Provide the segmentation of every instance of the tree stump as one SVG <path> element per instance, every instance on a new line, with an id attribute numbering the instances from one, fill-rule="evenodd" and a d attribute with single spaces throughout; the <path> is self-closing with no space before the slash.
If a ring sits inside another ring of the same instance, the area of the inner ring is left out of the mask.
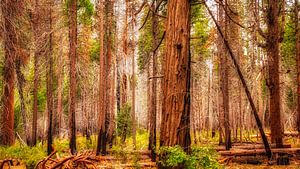
<path id="1" fill-rule="evenodd" d="M 289 165 L 290 164 L 290 160 L 288 155 L 286 154 L 279 154 L 279 158 L 278 156 L 277 158 L 276 162 L 277 160 L 277 165 Z"/>

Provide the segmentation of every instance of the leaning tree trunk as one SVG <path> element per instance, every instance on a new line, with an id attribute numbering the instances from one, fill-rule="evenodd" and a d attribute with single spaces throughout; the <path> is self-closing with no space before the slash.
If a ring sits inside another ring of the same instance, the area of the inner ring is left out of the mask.
<path id="1" fill-rule="evenodd" d="M 70 65 L 70 69 L 69 76 L 70 80 L 69 105 L 69 130 L 70 145 L 71 153 L 74 154 L 76 153 L 76 127 L 75 118 L 76 98 L 76 64 L 77 54 L 76 50 L 77 46 L 77 1 L 75 0 L 71 0 L 68 13 L 69 17 L 69 39 L 70 47 L 69 51 Z"/>
<path id="2" fill-rule="evenodd" d="M 3 108 L 1 112 L 1 120 L 0 145 L 12 145 L 14 142 L 14 91 L 15 75 L 14 62 L 16 58 L 17 54 L 16 46 L 18 42 L 17 37 L 16 27 L 15 23 L 17 22 L 17 18 L 18 14 L 22 9 L 20 9 L 21 2 L 5 0 L 0 0 L 2 14 L 3 26 L 5 32 L 3 32 L 4 47 L 4 51 L 5 59 L 4 57 L 3 79 L 4 83 L 3 90 L 3 95 L 2 99 L 3 103 Z"/>
<path id="3" fill-rule="evenodd" d="M 166 32 L 166 56 L 164 64 L 164 77 L 163 90 L 164 92 L 162 110 L 162 116 L 160 142 L 161 146 L 170 146 L 179 145 L 184 148 L 185 151 L 189 152 L 191 143 L 190 136 L 190 76 L 191 70 L 190 59 L 190 43 L 189 39 L 190 35 L 190 0 L 168 0 L 168 8 Z"/>

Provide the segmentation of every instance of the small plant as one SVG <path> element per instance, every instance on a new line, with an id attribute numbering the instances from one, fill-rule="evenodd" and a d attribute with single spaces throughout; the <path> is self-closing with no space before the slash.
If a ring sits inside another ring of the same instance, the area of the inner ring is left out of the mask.
<path id="1" fill-rule="evenodd" d="M 215 159 L 217 158 L 217 154 L 214 149 L 206 147 L 193 147 L 191 153 L 189 154 L 183 151 L 183 149 L 179 146 L 176 146 L 172 147 L 161 147 L 159 154 L 161 159 L 159 162 L 163 167 L 179 167 L 188 169 L 192 169 L 209 168 L 216 169 L 220 167 L 219 162 Z"/>
<path id="2" fill-rule="evenodd" d="M 126 164 L 127 158 L 127 154 L 126 150 L 125 150 L 120 146 L 113 146 L 112 149 L 112 154 L 118 158 L 120 158 L 124 164 L 125 162 Z"/>

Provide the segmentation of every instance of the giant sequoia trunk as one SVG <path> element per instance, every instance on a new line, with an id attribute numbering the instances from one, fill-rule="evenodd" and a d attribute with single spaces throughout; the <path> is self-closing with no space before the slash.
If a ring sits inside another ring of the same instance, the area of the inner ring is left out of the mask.
<path id="1" fill-rule="evenodd" d="M 266 40 L 267 42 L 267 49 L 269 74 L 268 85 L 270 97 L 270 118 L 271 138 L 272 142 L 276 143 L 276 147 L 283 147 L 283 133 L 282 135 L 283 130 L 281 118 L 280 95 L 280 90 L 279 67 L 279 20 L 280 0 L 270 0 L 268 4 L 267 11 L 267 23 L 268 31 Z"/>
<path id="2" fill-rule="evenodd" d="M 170 146 L 179 145 L 183 147 L 185 151 L 190 151 L 190 146 L 191 142 L 190 137 L 190 73 L 191 73 L 189 41 L 190 33 L 190 0 L 168 0 L 168 8 L 166 32 L 166 56 L 164 64 L 164 77 L 163 90 L 164 92 L 162 110 L 162 118 L 160 142 L 161 146 Z"/>
<path id="3" fill-rule="evenodd" d="M 74 154 L 76 153 L 76 127 L 75 118 L 76 98 L 76 64 L 77 54 L 76 50 L 77 46 L 77 1 L 75 0 L 71 0 L 68 13 L 69 17 L 69 39 L 70 47 L 69 51 L 70 67 L 69 78 L 70 78 L 69 107 L 69 130 L 70 145 L 71 153 Z"/>
<path id="4" fill-rule="evenodd" d="M 1 124 L 0 141 L 0 145 L 12 145 L 14 142 L 14 91 L 15 75 L 14 62 L 16 58 L 17 52 L 15 47 L 17 44 L 17 34 L 15 24 L 19 10 L 19 6 L 21 2 L 5 0 L 1 0 L 2 19 L 5 32 L 3 33 L 5 58 L 4 58 L 3 81 L 4 79 L 3 94 L 2 98 L 3 102 L 3 108 L 1 112 Z"/>

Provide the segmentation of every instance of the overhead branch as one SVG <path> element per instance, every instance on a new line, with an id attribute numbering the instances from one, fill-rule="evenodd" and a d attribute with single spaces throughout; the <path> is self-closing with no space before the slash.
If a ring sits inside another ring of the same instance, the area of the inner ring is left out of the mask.
<path id="1" fill-rule="evenodd" d="M 157 53 L 156 52 L 162 43 L 166 33 L 166 31 L 164 31 L 161 39 L 159 43 L 155 49 L 154 49 L 153 53 Z"/>
<path id="2" fill-rule="evenodd" d="M 146 4 L 147 2 L 145 1 L 147 0 L 143 1 L 142 5 L 140 6 L 138 10 L 134 13 L 134 15 L 138 15 L 142 10 Z"/>
<path id="3" fill-rule="evenodd" d="M 140 30 L 145 26 L 148 20 L 150 12 L 150 8 L 147 13 L 146 17 L 143 23 L 139 29 Z"/>
<path id="4" fill-rule="evenodd" d="M 225 8 L 225 5 L 223 3 L 216 0 L 215 1 L 218 5 L 219 3 L 222 8 L 223 8 L 226 15 L 230 20 L 231 21 L 235 24 L 239 26 L 244 29 L 248 29 L 253 27 L 255 25 L 251 25 L 247 27 L 243 25 L 237 21 L 232 18 L 228 13 L 228 12 L 227 8 L 229 9 L 230 12 L 236 15 L 238 15 L 236 12 L 232 11 L 233 10 L 229 8 L 229 7 Z"/>
<path id="5" fill-rule="evenodd" d="M 151 79 L 159 78 L 163 78 L 164 76 L 165 75 L 160 75 L 158 76 L 153 76 L 149 77 L 149 81 Z"/>
<path id="6" fill-rule="evenodd" d="M 151 6 L 147 3 L 146 4 L 154 15 L 158 16 L 165 19 L 167 17 L 162 15 L 161 15 L 157 13 L 157 11 L 152 9 L 152 7 L 153 3 Z"/>

